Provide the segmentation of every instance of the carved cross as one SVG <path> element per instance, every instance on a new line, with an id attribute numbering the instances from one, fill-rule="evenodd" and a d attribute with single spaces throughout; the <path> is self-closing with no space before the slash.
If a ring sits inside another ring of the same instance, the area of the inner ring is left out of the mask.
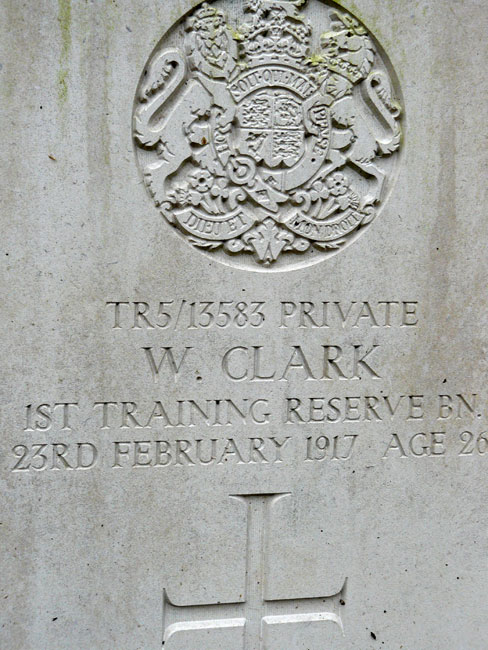
<path id="1" fill-rule="evenodd" d="M 321 622 L 338 627 L 343 635 L 343 626 L 338 606 L 345 592 L 346 582 L 339 594 L 311 598 L 272 600 L 266 598 L 266 567 L 268 524 L 271 507 L 278 500 L 290 494 L 267 494 L 263 495 L 246 495 L 231 497 L 247 503 L 247 558 L 245 600 L 240 602 L 204 605 L 176 605 L 169 597 L 165 589 L 164 598 L 163 627 L 164 631 L 163 646 L 164 650 L 187 650 L 192 638 L 202 648 L 226 647 L 226 650 L 267 650 L 267 640 L 274 627 L 279 625 Z M 232 648 L 218 645 L 219 634 L 225 634 L 225 643 L 232 638 Z"/>

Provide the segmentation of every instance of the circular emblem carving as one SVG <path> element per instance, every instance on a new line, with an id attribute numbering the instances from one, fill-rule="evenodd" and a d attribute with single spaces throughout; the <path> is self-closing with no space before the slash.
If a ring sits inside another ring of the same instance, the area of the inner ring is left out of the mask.
<path id="1" fill-rule="evenodd" d="M 222 261 L 245 268 L 282 270 L 307 265 L 337 252 L 367 230 L 384 201 L 394 172 L 402 141 L 401 108 L 390 65 L 366 27 L 349 14 L 322 0 L 218 0 L 200 5 L 168 32 L 150 59 L 141 78 L 134 110 L 133 128 L 138 160 L 147 187 L 165 221 L 193 246 Z"/>

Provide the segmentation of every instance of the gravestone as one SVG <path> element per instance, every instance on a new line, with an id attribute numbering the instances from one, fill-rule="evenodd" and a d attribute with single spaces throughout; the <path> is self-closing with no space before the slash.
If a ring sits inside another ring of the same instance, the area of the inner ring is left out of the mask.
<path id="1" fill-rule="evenodd" d="M 372 650 L 486 650 L 488 439 L 486 373 L 487 326 L 485 288 L 488 227 L 485 219 L 487 6 L 479 0 L 431 0 L 393 3 L 388 0 L 177 0 L 54 0 L 30 5 L 1 1 L 3 308 L 0 480 L 2 489 L 0 647 L 10 650 L 152 650 Z"/>

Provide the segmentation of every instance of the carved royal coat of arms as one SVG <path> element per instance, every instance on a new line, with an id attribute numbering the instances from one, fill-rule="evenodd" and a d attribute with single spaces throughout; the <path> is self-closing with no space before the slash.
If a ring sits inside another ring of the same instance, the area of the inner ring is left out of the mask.
<path id="1" fill-rule="evenodd" d="M 134 135 L 139 161 L 148 189 L 163 217 L 195 247 L 231 260 L 244 256 L 256 267 L 284 268 L 290 263 L 314 261 L 342 249 L 373 221 L 384 199 L 402 142 L 401 109 L 389 63 L 384 60 L 370 32 L 351 15 L 316 0 L 223 0 L 201 4 L 174 29 L 184 33 L 184 43 L 168 34 L 149 62 L 141 80 L 134 116 Z M 232 23 L 225 9 L 230 6 L 242 15 L 242 22 Z"/>

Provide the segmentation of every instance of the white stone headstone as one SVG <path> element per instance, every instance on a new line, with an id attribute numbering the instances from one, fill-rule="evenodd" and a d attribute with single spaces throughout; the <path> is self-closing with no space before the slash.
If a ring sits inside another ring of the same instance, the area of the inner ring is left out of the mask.
<path id="1" fill-rule="evenodd" d="M 488 6 L 479 0 L 392 2 L 388 0 L 218 0 L 206 3 L 188 0 L 54 0 L 28 4 L 1 0 L 0 68 L 2 159 L 2 354 L 0 468 L 1 495 L 0 648 L 7 650 L 326 650 L 486 650 L 488 436 L 486 255 L 487 85 L 486 77 Z"/>

